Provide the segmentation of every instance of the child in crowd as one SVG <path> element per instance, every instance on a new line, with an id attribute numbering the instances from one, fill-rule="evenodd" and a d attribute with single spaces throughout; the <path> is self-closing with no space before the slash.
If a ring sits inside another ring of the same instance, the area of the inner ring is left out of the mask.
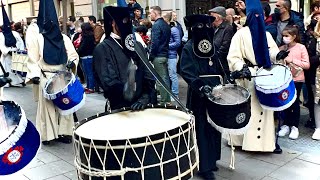
<path id="1" fill-rule="evenodd" d="M 290 67 L 292 74 L 297 94 L 297 99 L 288 109 L 284 110 L 285 115 L 283 124 L 279 133 L 279 137 L 286 136 L 288 133 L 290 139 L 297 139 L 299 135 L 299 130 L 298 130 L 300 115 L 300 110 L 299 99 L 302 86 L 305 80 L 303 69 L 309 69 L 310 66 L 308 53 L 306 47 L 302 44 L 300 44 L 300 40 L 298 27 L 289 25 L 291 26 L 286 26 L 282 32 L 283 38 L 284 46 L 280 47 L 280 50 L 286 50 L 290 51 L 289 55 L 285 59 L 285 63 Z"/>

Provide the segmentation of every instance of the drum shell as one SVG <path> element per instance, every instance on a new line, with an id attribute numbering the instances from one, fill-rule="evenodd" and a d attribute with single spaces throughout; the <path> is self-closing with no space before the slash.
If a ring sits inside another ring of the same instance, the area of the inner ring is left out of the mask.
<path id="1" fill-rule="evenodd" d="M 249 122 L 251 115 L 251 95 L 247 100 L 246 102 L 240 104 L 228 105 L 223 105 L 207 100 L 207 111 L 209 116 L 216 125 L 226 129 L 240 129 L 246 127 L 246 126 Z M 241 115 L 245 118 L 239 121 L 239 117 Z"/>
<path id="2" fill-rule="evenodd" d="M 256 91 L 256 94 L 261 105 L 263 109 L 275 111 L 280 111 L 284 110 L 288 108 L 292 105 L 296 98 L 296 92 L 294 83 L 290 70 L 286 66 L 280 65 L 274 65 L 271 67 L 281 67 L 283 70 L 284 77 L 286 73 L 290 74 L 291 75 L 287 78 L 283 78 L 284 80 L 281 86 L 277 87 L 271 88 L 267 86 L 268 88 L 262 86 L 256 83 L 255 87 Z M 277 73 L 278 77 L 279 75 L 278 71 L 275 71 L 270 73 Z M 276 80 L 274 81 L 278 80 L 280 79 L 274 79 Z M 259 75 L 259 71 L 257 74 Z"/>
<path id="3" fill-rule="evenodd" d="M 98 156 L 103 157 L 106 152 L 106 159 L 105 166 L 107 170 L 117 170 L 121 169 L 115 155 L 121 160 L 125 152 L 123 167 L 136 168 L 142 167 L 136 156 L 137 155 L 141 161 L 144 151 L 146 155 L 143 161 L 143 167 L 160 163 L 158 156 L 154 149 L 156 149 L 160 156 L 163 149 L 164 151 L 162 162 L 174 159 L 176 157 L 176 153 L 172 145 L 173 144 L 176 149 L 179 147 L 178 155 L 184 155 L 178 161 L 181 173 L 191 171 L 183 175 L 181 179 L 189 179 L 197 172 L 197 168 L 189 168 L 197 163 L 197 154 L 195 149 L 188 154 L 189 149 L 194 146 L 194 130 L 189 131 L 188 129 L 193 125 L 189 122 L 179 127 L 166 132 L 144 137 L 126 140 L 114 140 L 110 141 L 94 140 L 84 138 L 74 133 L 74 145 L 77 146 L 78 152 L 76 152 L 76 161 L 83 163 L 87 166 L 90 164 L 91 168 L 102 169 L 102 165 L 99 160 Z M 141 171 L 137 172 L 126 172 L 123 178 L 128 180 L 153 179 L 155 180 L 160 179 L 168 179 L 178 177 L 179 170 L 177 165 L 177 161 L 172 161 L 166 164 L 163 164 L 163 172 L 164 178 L 162 178 L 160 166 L 145 169 L 143 173 Z M 90 176 L 84 173 L 78 172 L 79 179 L 88 180 L 90 179 L 95 180 L 102 180 L 102 177 L 98 177 Z M 90 163 L 88 163 L 85 156 L 90 150 L 89 146 L 92 141 L 97 148 L 97 152 L 91 149 Z M 107 177 L 107 179 L 116 180 L 121 179 L 121 176 L 115 176 L 111 177 Z M 182 135 L 178 136 L 174 136 L 182 132 L 185 135 L 187 143 L 186 144 Z M 98 117 L 94 116 L 79 124 L 80 125 Z M 82 143 L 88 145 L 82 149 L 79 143 L 80 138 Z M 152 142 L 154 146 L 152 146 L 150 142 Z M 126 145 L 128 147 L 124 150 Z M 166 139 L 165 144 L 164 139 Z M 103 114 L 107 115 L 108 113 Z"/>

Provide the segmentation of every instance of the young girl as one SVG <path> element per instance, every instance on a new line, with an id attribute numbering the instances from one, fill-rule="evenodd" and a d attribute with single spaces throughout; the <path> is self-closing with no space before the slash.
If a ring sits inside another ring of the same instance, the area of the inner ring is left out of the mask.
<path id="1" fill-rule="evenodd" d="M 284 120 L 283 126 L 281 126 L 281 130 L 279 132 L 279 136 L 284 136 L 288 134 L 290 139 L 297 139 L 299 135 L 298 127 L 299 125 L 300 113 L 299 98 L 303 83 L 305 80 L 303 69 L 309 69 L 310 66 L 308 53 L 306 47 L 302 44 L 300 44 L 300 39 L 299 35 L 298 28 L 294 26 L 286 26 L 282 33 L 283 37 L 283 41 L 286 45 L 279 48 L 290 51 L 289 55 L 285 59 L 285 63 L 290 67 L 292 74 L 295 86 L 297 93 L 297 98 L 295 102 L 288 109 L 284 110 L 285 115 Z M 291 132 L 290 130 L 291 127 Z"/>

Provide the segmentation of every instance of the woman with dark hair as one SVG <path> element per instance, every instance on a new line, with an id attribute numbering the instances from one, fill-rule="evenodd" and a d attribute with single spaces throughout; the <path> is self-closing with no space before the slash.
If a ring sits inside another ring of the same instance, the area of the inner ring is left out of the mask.
<path id="1" fill-rule="evenodd" d="M 85 89 L 85 93 L 88 94 L 93 93 L 94 91 L 95 84 L 95 80 L 93 72 L 93 51 L 95 47 L 95 43 L 94 32 L 92 26 L 88 23 L 84 23 L 81 25 L 82 33 L 82 39 L 80 45 L 80 46 L 77 51 L 82 62 L 82 65 L 87 85 Z"/>

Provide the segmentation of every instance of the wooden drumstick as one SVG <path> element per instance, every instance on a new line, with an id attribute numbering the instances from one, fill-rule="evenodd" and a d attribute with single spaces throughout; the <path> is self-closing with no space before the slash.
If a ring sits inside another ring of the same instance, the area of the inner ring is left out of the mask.
<path id="1" fill-rule="evenodd" d="M 252 78 L 261 77 L 268 76 L 272 76 L 274 74 L 267 74 L 263 75 L 259 75 L 251 76 Z"/>

